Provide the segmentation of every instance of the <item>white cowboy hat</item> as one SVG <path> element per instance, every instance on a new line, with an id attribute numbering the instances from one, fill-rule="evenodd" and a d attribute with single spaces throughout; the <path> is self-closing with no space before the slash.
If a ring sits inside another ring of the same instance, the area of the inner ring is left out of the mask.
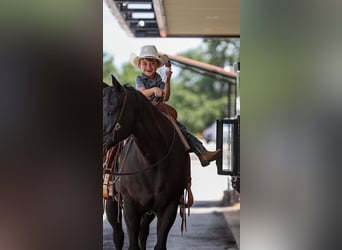
<path id="1" fill-rule="evenodd" d="M 137 54 L 132 53 L 130 57 L 131 64 L 137 68 L 139 68 L 139 60 L 142 58 L 147 58 L 159 60 L 160 64 L 159 68 L 160 67 L 167 63 L 169 60 L 168 56 L 166 55 L 159 56 L 156 47 L 153 45 L 146 45 L 142 47 L 139 56 L 135 55 Z"/>

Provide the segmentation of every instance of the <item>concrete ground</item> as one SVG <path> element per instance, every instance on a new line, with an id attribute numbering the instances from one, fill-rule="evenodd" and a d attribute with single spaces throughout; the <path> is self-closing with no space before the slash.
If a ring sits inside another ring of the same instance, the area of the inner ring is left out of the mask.
<path id="1" fill-rule="evenodd" d="M 200 162 L 195 154 L 191 154 L 192 186 L 192 190 L 194 197 L 195 201 L 220 201 L 224 200 L 224 196 L 228 189 L 232 189 L 229 184 L 229 180 L 227 176 L 219 175 L 217 174 L 217 170 L 216 163 L 212 162 L 209 166 L 203 168 L 200 164 Z M 227 206 L 212 208 L 215 212 L 222 212 L 228 226 L 232 232 L 236 242 L 238 249 L 240 249 L 240 204 L 238 201 L 231 206 Z M 216 150 L 216 143 L 211 143 L 207 144 L 203 142 L 204 146 L 209 150 Z"/>
<path id="2" fill-rule="evenodd" d="M 190 211 L 191 215 L 187 220 L 189 231 L 180 236 L 179 223 L 179 219 L 177 219 L 169 237 L 180 237 L 176 242 L 180 240 L 184 241 L 185 250 L 190 250 L 189 245 L 192 244 L 191 249 L 203 249 L 217 250 L 222 249 L 233 250 L 240 249 L 240 203 L 238 202 L 232 205 L 225 205 L 223 201 L 225 195 L 230 187 L 228 177 L 217 174 L 216 162 L 212 162 L 209 166 L 203 168 L 195 154 L 191 153 L 192 190 L 194 197 L 194 204 Z M 214 143 L 206 144 L 204 143 L 208 150 L 215 150 L 216 146 Z M 104 249 L 111 249 L 109 245 L 113 243 L 104 241 Z M 170 244 L 167 249 L 175 249 L 179 250 L 184 249 Z M 203 241 L 197 240 L 202 239 L 207 236 L 208 230 L 214 232 Z M 104 220 L 104 232 L 109 226 L 108 221 Z M 197 239 L 191 243 L 187 241 L 193 239 L 194 236 Z M 210 244 L 212 245 L 206 247 L 205 244 Z M 151 235 L 152 241 L 155 236 Z M 224 225 L 219 224 L 225 221 Z M 107 243 L 108 248 L 105 245 Z"/>
<path id="3" fill-rule="evenodd" d="M 224 206 L 221 202 L 209 201 L 197 201 L 190 210 L 190 215 L 187 215 L 186 225 L 186 229 L 181 233 L 181 219 L 178 215 L 168 237 L 167 248 L 169 250 L 235 250 L 239 249 L 239 221 L 237 218 L 239 209 L 238 206 Z M 103 233 L 103 250 L 113 250 L 114 248 L 112 237 L 112 229 L 107 220 L 104 220 Z M 153 249 L 157 239 L 156 228 L 156 219 L 151 223 L 150 232 L 147 242 L 147 249 Z M 125 235 L 124 250 L 128 249 L 128 242 L 127 235 Z M 123 222 L 124 231 L 126 231 L 124 220 Z"/>

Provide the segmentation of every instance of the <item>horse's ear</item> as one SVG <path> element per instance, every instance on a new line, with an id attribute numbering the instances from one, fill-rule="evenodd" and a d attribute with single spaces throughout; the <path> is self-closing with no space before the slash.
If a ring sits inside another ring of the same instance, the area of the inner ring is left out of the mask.
<path id="1" fill-rule="evenodd" d="M 112 80 L 112 82 L 113 88 L 119 92 L 121 91 L 123 87 L 122 86 L 113 74 L 111 74 Z"/>

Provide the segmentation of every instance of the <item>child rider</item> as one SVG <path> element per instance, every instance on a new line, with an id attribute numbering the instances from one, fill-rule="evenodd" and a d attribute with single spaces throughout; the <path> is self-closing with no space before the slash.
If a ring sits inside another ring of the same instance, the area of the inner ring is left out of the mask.
<path id="1" fill-rule="evenodd" d="M 147 45 L 142 47 L 139 56 L 132 54 L 131 59 L 131 63 L 137 68 L 141 70 L 141 74 L 136 77 L 136 87 L 144 96 L 150 100 L 153 105 L 157 105 L 160 101 L 161 98 L 164 103 L 170 99 L 170 79 L 172 74 L 170 62 L 167 55 L 159 56 L 156 47 L 153 45 Z M 190 147 L 190 152 L 194 152 L 199 157 L 202 167 L 208 166 L 210 162 L 217 159 L 221 154 L 221 150 L 212 151 L 208 151 L 198 139 L 190 133 L 187 130 L 184 125 L 177 121 L 178 125 L 186 137 Z M 165 72 L 166 78 L 164 82 L 161 77 L 157 72 L 157 69 L 164 65 L 169 68 Z"/>

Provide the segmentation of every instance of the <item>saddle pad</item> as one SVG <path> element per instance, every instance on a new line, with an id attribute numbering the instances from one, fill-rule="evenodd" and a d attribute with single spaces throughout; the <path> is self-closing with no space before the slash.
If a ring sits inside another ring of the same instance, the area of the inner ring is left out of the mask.
<path id="1" fill-rule="evenodd" d="M 149 167 L 149 163 L 145 157 L 142 153 L 139 147 L 136 142 L 136 138 L 132 135 L 127 138 L 120 154 L 120 160 L 118 164 L 118 171 L 119 173 L 127 171 L 140 171 L 138 170 L 140 169 L 144 169 Z M 130 166 L 134 166 L 137 165 L 137 162 L 139 165 L 139 169 L 134 169 L 130 169 L 126 167 Z"/>

